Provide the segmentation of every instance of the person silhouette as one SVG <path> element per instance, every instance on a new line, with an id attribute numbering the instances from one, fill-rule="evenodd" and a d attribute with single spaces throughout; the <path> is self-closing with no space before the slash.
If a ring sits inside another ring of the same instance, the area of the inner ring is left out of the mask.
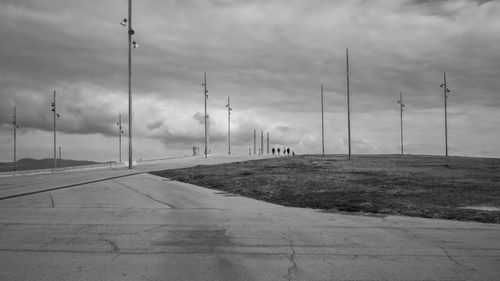
<path id="1" fill-rule="evenodd" d="M 278 155 L 280 155 L 280 148 L 278 148 L 277 151 Z"/>
<path id="2" fill-rule="evenodd" d="M 287 154 L 290 155 L 290 150 L 291 149 L 287 148 Z"/>
<path id="3" fill-rule="evenodd" d="M 275 148 L 272 148 L 272 153 L 274 156 L 275 152 Z"/>

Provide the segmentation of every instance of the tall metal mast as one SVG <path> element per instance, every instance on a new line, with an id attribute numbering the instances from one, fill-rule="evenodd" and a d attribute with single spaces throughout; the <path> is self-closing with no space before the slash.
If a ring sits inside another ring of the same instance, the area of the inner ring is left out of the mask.
<path id="1" fill-rule="evenodd" d="M 440 85 L 441 88 L 443 88 L 444 102 L 445 123 L 445 155 L 448 156 L 448 143 L 447 116 L 447 102 L 448 94 L 450 91 L 447 87 L 446 74 L 444 71 L 444 77 L 443 75 L 444 80 L 443 84 Z"/>
<path id="2" fill-rule="evenodd" d="M 226 106 L 228 109 L 228 155 L 232 154 L 231 153 L 231 149 L 230 128 L 230 118 L 232 107 L 231 109 L 230 102 L 230 98 L 228 95 L 228 102 Z"/>
<path id="3" fill-rule="evenodd" d="M 208 148 L 208 130 L 207 123 L 208 119 L 207 112 L 207 102 L 208 94 L 206 76 L 206 71 L 204 74 L 204 84 L 203 82 L 204 90 L 204 104 L 205 112 L 204 116 L 205 134 L 204 142 L 205 144 L 205 153 L 204 151 L 205 158 L 207 158 Z"/>
<path id="4" fill-rule="evenodd" d="M 261 146 L 260 150 L 261 154 L 264 154 L 263 147 L 264 149 L 264 140 L 263 131 L 261 131 Z"/>
<path id="5" fill-rule="evenodd" d="M 12 121 L 14 129 L 14 143 L 13 162 L 13 170 L 16 171 L 17 157 L 16 159 L 17 143 L 17 128 L 19 128 L 17 122 L 16 106 L 14 106 L 14 113 L 12 117 L 13 119 Z"/>
<path id="6" fill-rule="evenodd" d="M 346 49 L 346 60 L 347 80 L 347 100 L 348 120 L 348 145 L 349 161 L 351 158 L 351 139 L 350 120 L 350 95 L 349 72 L 349 66 L 348 49 Z"/>
<path id="7" fill-rule="evenodd" d="M 121 117 L 121 114 L 119 114 L 119 119 L 117 124 L 118 126 L 119 142 L 119 163 L 123 162 L 121 157 L 122 155 L 121 151 L 122 147 L 121 142 L 121 137 L 123 133 Z"/>
<path id="8" fill-rule="evenodd" d="M 133 117 L 132 106 L 132 44 L 136 42 L 132 42 L 132 36 L 135 32 L 132 27 L 132 0 L 129 0 L 128 3 L 128 77 L 128 90 L 129 94 L 128 96 L 129 100 L 128 111 L 128 115 L 129 121 L 128 119 L 129 141 L 129 156 L 128 154 L 129 169 L 132 169 L 132 158 L 133 160 L 132 153 L 132 121 Z"/>
<path id="9" fill-rule="evenodd" d="M 267 132 L 267 154 L 269 154 L 269 132 Z"/>
<path id="10" fill-rule="evenodd" d="M 254 127 L 254 142 L 253 153 L 255 156 L 256 152 L 256 130 Z"/>
<path id="11" fill-rule="evenodd" d="M 53 94 L 53 101 L 52 105 L 53 117 L 53 152 L 54 164 L 54 168 L 57 168 L 57 164 L 56 145 L 56 118 L 58 114 L 57 115 L 56 108 L 56 92 L 54 89 Z"/>
<path id="12" fill-rule="evenodd" d="M 401 155 L 405 154 L 404 153 L 403 142 L 403 113 L 405 105 L 403 103 L 402 94 L 400 91 L 400 100 L 399 98 L 398 103 L 400 106 L 400 123 L 401 141 Z"/>
<path id="13" fill-rule="evenodd" d="M 321 85 L 321 120 L 322 138 L 322 154 L 323 156 L 325 151 L 324 146 L 324 112 L 323 95 L 323 85 Z"/>

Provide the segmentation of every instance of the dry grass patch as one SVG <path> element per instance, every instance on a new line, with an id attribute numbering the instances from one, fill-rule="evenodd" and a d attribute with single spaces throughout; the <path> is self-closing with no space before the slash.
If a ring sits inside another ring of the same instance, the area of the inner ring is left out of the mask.
<path id="1" fill-rule="evenodd" d="M 345 156 L 325 155 L 302 155 L 232 163 L 153 172 L 154 174 L 172 179 L 287 206 L 315 208 L 336 212 L 375 213 L 485 222 L 500 223 L 500 212 L 461 208 L 469 206 L 479 206 L 500 207 L 500 159 L 486 158 L 396 155 L 356 155 L 349 161 Z"/>

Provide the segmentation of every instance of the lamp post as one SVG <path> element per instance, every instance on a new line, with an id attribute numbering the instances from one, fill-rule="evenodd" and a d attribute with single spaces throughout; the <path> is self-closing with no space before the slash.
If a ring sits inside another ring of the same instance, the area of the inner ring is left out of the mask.
<path id="1" fill-rule="evenodd" d="M 121 141 L 121 137 L 124 133 L 122 126 L 121 118 L 121 114 L 119 114 L 119 119 L 117 123 L 118 127 L 119 145 L 119 163 L 123 162 L 122 161 L 121 156 L 122 156 L 121 149 L 122 148 Z"/>
<path id="2" fill-rule="evenodd" d="M 254 127 L 254 142 L 253 153 L 255 156 L 256 152 L 256 130 Z"/>
<path id="3" fill-rule="evenodd" d="M 444 77 L 443 75 L 444 81 L 440 86 L 442 89 L 443 87 L 444 103 L 445 122 L 445 156 L 448 156 L 448 143 L 447 116 L 447 102 L 448 94 L 450 91 L 447 87 L 446 74 L 444 71 Z"/>
<path id="4" fill-rule="evenodd" d="M 404 153 L 403 142 L 403 113 L 405 105 L 403 103 L 402 94 L 400 91 L 400 97 L 398 101 L 397 102 L 400 106 L 400 124 L 401 142 L 401 155 L 405 154 Z"/>
<path id="5" fill-rule="evenodd" d="M 53 94 L 53 101 L 51 105 L 52 107 L 51 111 L 53 112 L 53 137 L 54 141 L 53 146 L 54 168 L 57 168 L 57 164 L 56 145 L 56 119 L 61 117 L 59 113 L 57 113 L 56 100 L 56 92 L 54 89 Z"/>
<path id="6" fill-rule="evenodd" d="M 264 145 L 264 140 L 263 131 L 261 131 L 261 146 L 260 150 L 261 154 L 264 154 L 264 149 L 263 151 Z"/>
<path id="7" fill-rule="evenodd" d="M 228 95 L 228 104 L 227 102 L 226 106 L 228 110 L 228 155 L 232 154 L 231 153 L 231 149 L 230 128 L 230 118 L 232 107 L 231 109 L 230 102 L 230 98 Z"/>
<path id="8" fill-rule="evenodd" d="M 13 170 L 16 171 L 16 166 L 17 158 L 16 160 L 17 142 L 17 128 L 19 128 L 18 124 L 17 123 L 16 106 L 14 106 L 14 113 L 12 117 L 12 121 L 14 132 L 14 142 L 13 161 Z"/>
<path id="9" fill-rule="evenodd" d="M 321 85 L 321 121 L 322 139 L 322 155 L 324 155 L 324 113 L 323 96 L 323 85 Z"/>
<path id="10" fill-rule="evenodd" d="M 349 161 L 351 158 L 351 139 L 350 120 L 350 92 L 349 73 L 349 66 L 348 49 L 346 49 L 346 63 L 347 83 L 347 104 L 348 124 L 348 155 Z"/>
<path id="11" fill-rule="evenodd" d="M 208 128 L 207 121 L 208 123 L 207 109 L 207 105 L 208 93 L 206 77 L 206 71 L 204 74 L 204 82 L 202 85 L 204 88 L 204 108 L 205 112 L 204 117 L 205 133 L 204 142 L 205 146 L 205 150 L 204 155 L 205 153 L 205 158 L 207 158 L 208 148 Z"/>
<path id="12" fill-rule="evenodd" d="M 132 169 L 132 109 L 132 47 L 137 48 L 139 44 L 132 40 L 132 36 L 135 32 L 132 27 L 132 0 L 128 0 L 128 18 L 124 18 L 121 24 L 126 27 L 128 26 L 128 86 L 128 107 L 129 129 L 128 127 L 129 133 L 129 169 Z"/>
<path id="13" fill-rule="evenodd" d="M 267 132 L 267 154 L 269 154 L 269 132 Z"/>

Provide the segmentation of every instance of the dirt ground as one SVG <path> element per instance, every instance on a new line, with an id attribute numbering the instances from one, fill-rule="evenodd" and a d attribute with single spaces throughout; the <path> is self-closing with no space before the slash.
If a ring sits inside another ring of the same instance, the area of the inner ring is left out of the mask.
<path id="1" fill-rule="evenodd" d="M 486 158 L 398 155 L 354 155 L 350 161 L 346 156 L 332 155 L 303 155 L 290 156 L 217 165 L 197 166 L 192 168 L 158 171 L 152 173 L 160 176 L 197 185 L 287 206 L 321 209 L 331 212 L 346 212 L 364 214 L 400 215 L 495 223 L 500 223 L 500 209 L 487 211 L 463 208 L 472 206 L 500 208 L 500 159 Z"/>

